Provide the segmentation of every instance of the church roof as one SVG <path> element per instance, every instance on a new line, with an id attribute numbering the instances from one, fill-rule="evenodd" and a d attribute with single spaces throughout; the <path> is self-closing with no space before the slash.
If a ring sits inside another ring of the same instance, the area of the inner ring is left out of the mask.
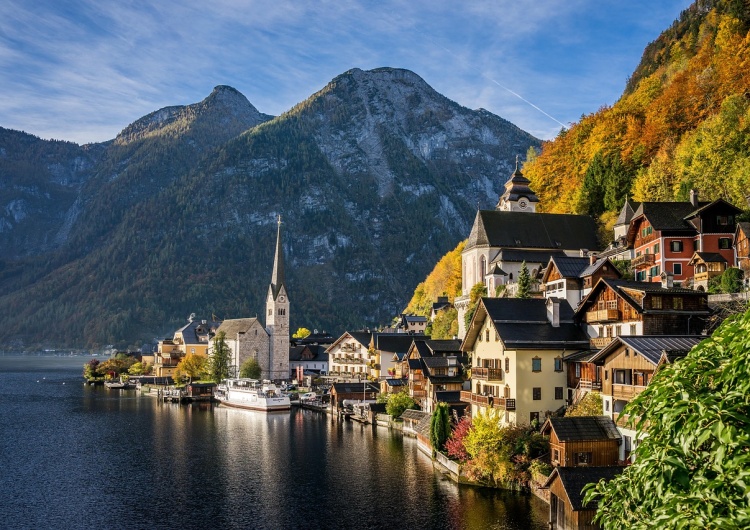
<path id="1" fill-rule="evenodd" d="M 255 323 L 260 321 L 256 318 L 241 318 L 239 319 L 228 319 L 223 321 L 217 331 L 218 333 L 223 331 L 228 339 L 235 339 L 238 333 L 247 333 Z"/>
<path id="2" fill-rule="evenodd" d="M 614 226 L 627 225 L 629 224 L 640 204 L 639 202 L 634 202 L 627 198 L 617 218 Z"/>
<path id="3" fill-rule="evenodd" d="M 479 210 L 464 250 L 483 246 L 522 249 L 576 250 L 597 248 L 597 228 L 593 218 L 581 215 L 501 211 L 497 210 Z"/>

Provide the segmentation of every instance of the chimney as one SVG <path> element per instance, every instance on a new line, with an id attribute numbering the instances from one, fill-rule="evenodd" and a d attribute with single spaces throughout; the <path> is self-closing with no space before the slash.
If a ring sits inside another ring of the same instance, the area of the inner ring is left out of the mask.
<path id="1" fill-rule="evenodd" d="M 547 301 L 547 315 L 549 321 L 553 327 L 559 327 L 560 323 L 560 300 L 557 298 L 549 298 Z"/>
<path id="2" fill-rule="evenodd" d="M 673 288 L 674 286 L 674 277 L 673 273 L 666 272 L 661 274 L 661 283 L 663 288 Z"/>
<path id="3" fill-rule="evenodd" d="M 592 254 L 589 256 L 590 260 L 590 265 L 591 265 L 595 264 L 597 260 L 597 256 L 593 254 Z"/>
<path id="4" fill-rule="evenodd" d="M 698 207 L 698 191 L 694 189 L 690 189 L 690 201 L 693 207 Z"/>

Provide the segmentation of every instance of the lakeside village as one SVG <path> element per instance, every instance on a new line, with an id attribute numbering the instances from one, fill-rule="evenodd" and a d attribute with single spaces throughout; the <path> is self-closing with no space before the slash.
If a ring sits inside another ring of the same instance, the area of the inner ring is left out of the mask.
<path id="1" fill-rule="evenodd" d="M 628 404 L 649 388 L 655 376 L 678 365 L 723 319 L 721 311 L 734 304 L 738 314 L 747 307 L 750 266 L 750 224 L 741 209 L 723 200 L 702 202 L 694 191 L 687 202 L 625 202 L 614 228 L 614 243 L 597 253 L 597 227 L 592 217 L 535 212 L 539 200 L 517 167 L 494 210 L 478 211 L 461 257 L 462 297 L 436 299 L 430 317 L 402 314 L 393 327 L 382 331 L 347 331 L 337 338 L 318 332 L 289 337 L 290 299 L 285 280 L 280 219 L 272 275 L 266 302 L 265 325 L 258 317 L 221 320 L 192 318 L 169 339 L 159 341 L 157 351 L 126 362 L 122 355 L 101 363 L 93 359 L 83 371 L 92 381 L 105 374 L 115 383 L 126 385 L 125 366 L 143 388 L 160 399 L 215 399 L 222 385 L 191 382 L 210 373 L 216 381 L 239 376 L 278 383 L 275 395 L 336 416 L 396 428 L 417 439 L 420 450 L 431 456 L 436 466 L 459 482 L 530 490 L 548 502 L 550 528 L 598 528 L 596 500 L 583 497 L 585 485 L 614 479 L 634 463 L 634 449 L 647 440 Z M 448 308 L 458 312 L 458 337 L 435 341 L 425 334 L 430 319 Z M 708 290 L 719 278 L 738 294 L 709 295 Z M 178 389 L 158 385 L 174 380 L 190 383 Z"/>

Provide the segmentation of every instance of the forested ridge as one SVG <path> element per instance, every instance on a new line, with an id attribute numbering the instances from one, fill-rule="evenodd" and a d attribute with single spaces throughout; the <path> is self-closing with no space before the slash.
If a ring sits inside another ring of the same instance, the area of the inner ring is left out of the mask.
<path id="1" fill-rule="evenodd" d="M 629 80 L 622 96 L 613 106 L 602 108 L 562 131 L 554 140 L 544 143 L 538 157 L 534 152 L 523 168 L 546 211 L 583 213 L 597 216 L 610 228 L 627 195 L 638 201 L 662 201 L 687 200 L 690 189 L 695 188 L 704 200 L 723 198 L 740 207 L 746 207 L 746 196 L 750 191 L 750 10 L 750 3 L 742 0 L 699 0 L 682 13 L 673 25 L 647 46 L 639 65 Z"/>

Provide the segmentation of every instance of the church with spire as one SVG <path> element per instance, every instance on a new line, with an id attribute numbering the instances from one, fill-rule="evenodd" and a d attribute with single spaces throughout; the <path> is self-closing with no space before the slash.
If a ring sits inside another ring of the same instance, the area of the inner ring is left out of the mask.
<path id="1" fill-rule="evenodd" d="M 230 376 L 238 376 L 242 364 L 249 358 L 254 358 L 261 367 L 261 379 L 278 380 L 290 379 L 289 357 L 290 345 L 290 304 L 285 281 L 281 221 L 280 215 L 277 221 L 277 237 L 272 274 L 266 301 L 265 327 L 257 317 L 224 320 L 217 330 L 217 334 L 223 331 L 230 351 Z"/>

